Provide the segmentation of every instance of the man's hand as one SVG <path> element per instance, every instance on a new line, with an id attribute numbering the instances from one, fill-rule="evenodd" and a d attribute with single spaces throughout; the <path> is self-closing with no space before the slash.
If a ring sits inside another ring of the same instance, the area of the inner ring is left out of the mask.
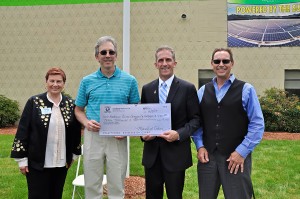
<path id="1" fill-rule="evenodd" d="M 127 136 L 114 136 L 116 139 L 121 140 L 125 138 Z"/>
<path id="2" fill-rule="evenodd" d="M 99 123 L 94 120 L 88 120 L 86 124 L 85 125 L 85 129 L 86 127 L 88 131 L 96 132 L 100 132 L 99 131 L 101 127 L 100 123 Z"/>
<path id="3" fill-rule="evenodd" d="M 207 151 L 204 147 L 200 147 L 197 153 L 197 157 L 198 159 L 201 163 L 205 163 L 209 162 L 208 152 Z"/>
<path id="4" fill-rule="evenodd" d="M 142 138 L 144 141 L 148 141 L 152 140 L 156 138 L 156 136 L 147 135 L 143 135 L 145 136 L 142 136 Z"/>
<path id="5" fill-rule="evenodd" d="M 239 169 L 240 169 L 242 173 L 244 170 L 244 159 L 238 152 L 234 151 L 227 160 L 229 162 L 228 167 L 228 169 L 230 170 L 230 174 L 231 173 L 237 174 Z"/>
<path id="6" fill-rule="evenodd" d="M 173 130 L 168 130 L 170 131 L 167 131 L 158 136 L 159 137 L 163 138 L 164 139 L 169 142 L 171 142 L 179 140 L 179 134 L 178 132 Z"/>

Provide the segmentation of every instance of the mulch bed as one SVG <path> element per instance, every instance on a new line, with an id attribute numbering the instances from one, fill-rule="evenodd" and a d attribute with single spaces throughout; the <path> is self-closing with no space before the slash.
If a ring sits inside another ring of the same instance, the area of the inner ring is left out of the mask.
<path id="1" fill-rule="evenodd" d="M 125 179 L 125 199 L 140 199 L 145 198 L 145 191 L 146 193 L 145 184 L 145 179 L 144 177 L 136 176 L 129 176 L 129 177 Z M 103 191 L 104 195 L 107 195 L 107 185 L 104 185 L 103 187 Z"/>
<path id="2" fill-rule="evenodd" d="M 16 127 L 8 127 L 4 128 L 0 128 L 0 134 L 15 134 L 16 132 Z"/>
<path id="3" fill-rule="evenodd" d="M 263 136 L 263 139 L 268 140 L 300 140 L 300 133 L 295 133 L 279 132 L 265 132 Z"/>

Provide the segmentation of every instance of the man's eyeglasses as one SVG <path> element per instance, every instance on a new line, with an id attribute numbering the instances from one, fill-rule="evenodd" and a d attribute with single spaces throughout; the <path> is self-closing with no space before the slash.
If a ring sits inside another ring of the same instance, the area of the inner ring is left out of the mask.
<path id="1" fill-rule="evenodd" d="M 109 55 L 114 55 L 117 53 L 115 51 L 111 50 L 103 50 L 99 52 L 99 54 L 104 56 L 105 54 L 106 56 L 108 51 Z"/>
<path id="2" fill-rule="evenodd" d="M 232 61 L 228 59 L 223 60 L 215 59 L 217 60 L 213 60 L 213 63 L 217 65 L 221 63 L 221 60 L 223 64 L 228 64 Z"/>

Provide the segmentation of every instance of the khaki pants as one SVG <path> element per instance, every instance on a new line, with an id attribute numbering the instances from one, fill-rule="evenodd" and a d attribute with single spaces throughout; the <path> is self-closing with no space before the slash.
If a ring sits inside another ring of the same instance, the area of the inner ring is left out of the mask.
<path id="1" fill-rule="evenodd" d="M 126 176 L 127 163 L 128 161 L 127 141 L 126 136 L 123 140 L 119 140 L 113 137 L 105 137 L 99 136 L 99 134 L 95 132 L 91 132 L 85 129 L 84 134 L 84 147 L 83 151 L 84 167 L 85 193 L 85 199 L 102 199 L 102 182 L 105 169 L 106 171 L 107 180 L 108 196 L 109 199 L 123 199 L 125 195 L 124 188 L 124 180 Z"/>

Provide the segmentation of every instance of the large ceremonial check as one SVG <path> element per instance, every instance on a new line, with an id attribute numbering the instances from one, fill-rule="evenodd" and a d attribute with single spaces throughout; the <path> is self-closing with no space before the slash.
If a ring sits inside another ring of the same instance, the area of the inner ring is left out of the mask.
<path id="1" fill-rule="evenodd" d="M 103 136 L 140 136 L 149 134 L 150 135 L 158 135 L 162 133 L 167 130 L 171 130 L 171 106 L 170 102 L 165 104 L 108 104 L 100 105 L 100 120 L 101 126 L 99 134 Z"/>

